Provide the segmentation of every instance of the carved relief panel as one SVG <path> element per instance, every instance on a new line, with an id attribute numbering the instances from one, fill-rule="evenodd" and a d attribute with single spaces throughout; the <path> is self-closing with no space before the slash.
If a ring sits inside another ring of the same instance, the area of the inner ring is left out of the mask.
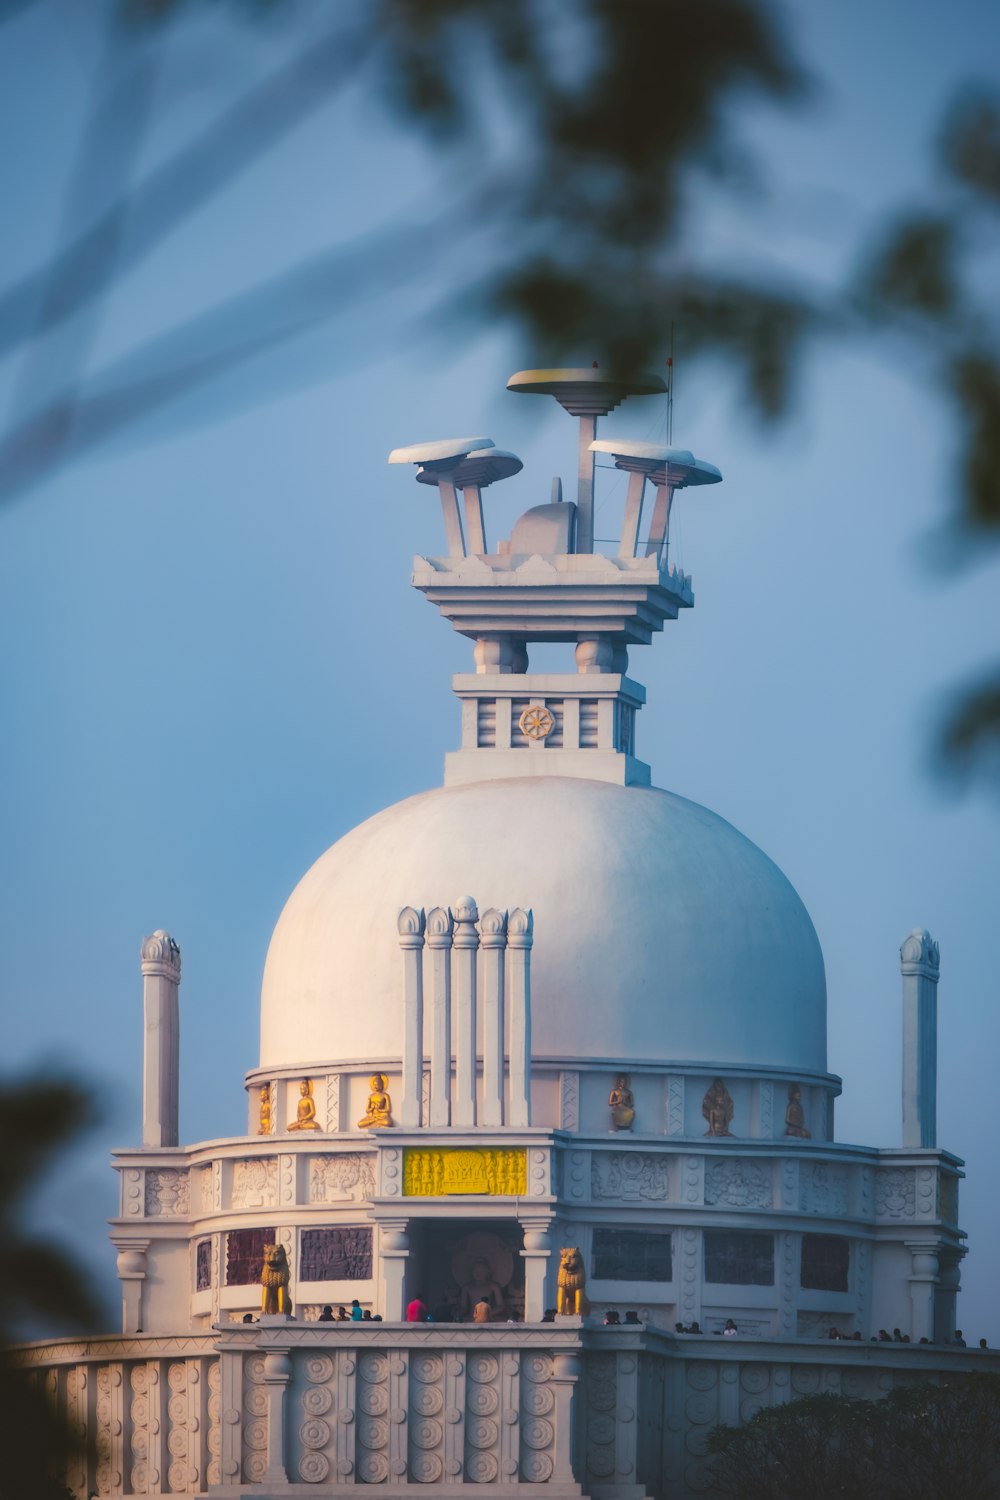
<path id="1" fill-rule="evenodd" d="M 310 1166 L 309 1199 L 310 1203 L 330 1203 L 371 1200 L 375 1192 L 375 1153 L 346 1152 L 312 1158 Z"/>

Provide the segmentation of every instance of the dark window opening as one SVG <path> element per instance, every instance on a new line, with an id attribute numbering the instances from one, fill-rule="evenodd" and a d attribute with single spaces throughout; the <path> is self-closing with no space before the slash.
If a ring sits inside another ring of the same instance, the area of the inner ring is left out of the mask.
<path id="1" fill-rule="evenodd" d="M 707 1231 L 704 1237 L 705 1281 L 735 1285 L 763 1285 L 770 1286 L 774 1284 L 774 1235 L 732 1231 Z"/>
<path id="2" fill-rule="evenodd" d="M 211 1240 L 201 1240 L 196 1245 L 196 1291 L 201 1292 L 210 1289 L 212 1281 L 211 1268 Z"/>
<path id="3" fill-rule="evenodd" d="M 226 1286 L 244 1286 L 259 1283 L 263 1266 L 265 1244 L 275 1244 L 276 1231 L 272 1228 L 254 1228 L 229 1231 L 227 1241 Z"/>
<path id="4" fill-rule="evenodd" d="M 800 1284 L 802 1288 L 839 1292 L 848 1292 L 850 1243 L 847 1238 L 840 1236 L 812 1234 L 803 1234 L 802 1241 Z"/>
<path id="5" fill-rule="evenodd" d="M 625 1229 L 595 1229 L 593 1235 L 592 1258 L 592 1276 L 597 1279 L 633 1281 L 668 1282 L 673 1280 L 671 1234 Z"/>

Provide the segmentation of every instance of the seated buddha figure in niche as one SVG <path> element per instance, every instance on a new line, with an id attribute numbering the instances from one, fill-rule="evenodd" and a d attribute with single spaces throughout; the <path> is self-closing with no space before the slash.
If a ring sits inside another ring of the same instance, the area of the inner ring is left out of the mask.
<path id="1" fill-rule="evenodd" d="M 733 1101 L 722 1079 L 715 1078 L 706 1093 L 702 1103 L 702 1114 L 708 1124 L 707 1135 L 715 1137 L 731 1135 L 729 1126 L 733 1118 L 734 1110 Z"/>
<path id="2" fill-rule="evenodd" d="M 311 1079 L 303 1079 L 300 1084 L 300 1097 L 298 1102 L 296 1119 L 287 1126 L 287 1131 L 312 1130 L 320 1129 L 316 1116 L 316 1107 L 313 1095 L 313 1084 Z"/>
<path id="3" fill-rule="evenodd" d="M 630 1131 L 635 1118 L 634 1099 L 630 1086 L 630 1075 L 618 1075 L 609 1096 L 609 1104 L 611 1116 L 612 1128 L 617 1131 Z"/>
<path id="4" fill-rule="evenodd" d="M 477 1257 L 471 1267 L 469 1278 L 461 1288 L 460 1303 L 460 1314 L 462 1319 L 472 1321 L 496 1321 L 506 1314 L 506 1302 L 502 1289 L 495 1277 L 490 1263 L 484 1257 Z M 489 1308 L 489 1318 L 484 1318 L 481 1309 L 483 1303 Z"/>
<path id="5" fill-rule="evenodd" d="M 791 1084 L 788 1090 L 788 1102 L 785 1114 L 785 1136 L 803 1139 L 811 1139 L 811 1133 L 805 1124 L 805 1116 L 801 1100 L 801 1087 L 797 1084 Z"/>
<path id="6" fill-rule="evenodd" d="M 391 1099 L 386 1091 L 387 1077 L 379 1072 L 370 1076 L 370 1091 L 365 1115 L 358 1122 L 358 1128 L 368 1128 L 380 1126 L 391 1126 L 393 1123 L 391 1115 Z"/>

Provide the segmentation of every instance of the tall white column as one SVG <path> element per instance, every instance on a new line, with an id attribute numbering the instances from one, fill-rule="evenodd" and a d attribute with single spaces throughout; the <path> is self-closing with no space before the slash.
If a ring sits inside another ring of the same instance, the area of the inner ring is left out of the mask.
<path id="1" fill-rule="evenodd" d="M 453 937 L 453 921 L 450 909 L 434 908 L 428 913 L 426 921 L 426 943 L 431 953 L 432 978 L 429 1124 L 433 1127 L 450 1125 L 451 1019 L 451 953 Z"/>
<path id="2" fill-rule="evenodd" d="M 577 492 L 576 542 L 576 553 L 589 553 L 594 551 L 594 499 L 595 455 L 591 450 L 591 443 L 597 438 L 597 415 L 582 414 L 579 419 L 578 475 Z"/>
<path id="3" fill-rule="evenodd" d="M 901 963 L 903 1020 L 902 1099 L 902 1144 L 904 1148 L 927 1148 L 936 1146 L 937 1020 L 937 990 L 939 975 L 939 948 L 927 931 L 917 928 L 905 939 L 900 949 Z"/>
<path id="4" fill-rule="evenodd" d="M 381 1314 L 386 1321 L 402 1321 L 405 1315 L 406 1289 L 405 1283 L 409 1251 L 408 1220 L 382 1221 L 379 1227 L 379 1253 L 381 1292 Z"/>
<path id="5" fill-rule="evenodd" d="M 522 1220 L 523 1234 L 523 1246 L 521 1255 L 524 1262 L 525 1284 L 525 1298 L 524 1319 L 526 1323 L 541 1322 L 545 1309 L 545 1296 L 547 1272 L 551 1253 L 549 1227 L 549 1220 Z"/>
<path id="6" fill-rule="evenodd" d="M 646 556 L 656 556 L 661 568 L 667 565 L 667 543 L 669 532 L 669 521 L 673 491 L 673 487 L 668 483 L 657 483 L 654 478 L 656 494 L 646 548 Z"/>
<path id="7" fill-rule="evenodd" d="M 286 1391 L 292 1378 L 293 1366 L 290 1354 L 284 1349 L 275 1349 L 266 1354 L 264 1360 L 263 1380 L 268 1393 L 268 1427 L 267 1466 L 263 1477 L 266 1483 L 284 1485 L 288 1483 L 285 1432 L 285 1409 Z"/>
<path id="8" fill-rule="evenodd" d="M 455 982 L 454 1034 L 455 1056 L 455 1093 L 453 1123 L 460 1126 L 473 1126 L 476 1122 L 477 965 L 477 955 L 480 941 L 477 928 L 478 912 L 475 899 L 463 895 L 452 910 L 454 925 L 453 939 Z"/>
<path id="9" fill-rule="evenodd" d="M 503 1124 L 505 1011 L 504 1002 L 505 978 L 505 958 L 507 939 L 507 912 L 491 908 L 482 913 L 480 921 L 480 941 L 483 957 L 482 1019 L 483 1081 L 480 1121 L 483 1126 L 498 1127 Z"/>
<path id="10" fill-rule="evenodd" d="M 175 1147 L 179 1140 L 178 1104 L 179 1096 L 179 1013 L 178 994 L 181 968 L 180 949 L 167 932 L 158 930 L 143 940 L 140 953 L 143 982 L 144 1028 L 143 1147 Z"/>
<path id="11" fill-rule="evenodd" d="M 530 1092 L 531 1084 L 531 1034 L 530 955 L 533 938 L 533 918 L 531 910 L 516 908 L 508 916 L 508 949 L 510 956 L 508 967 L 509 1061 L 510 1102 L 508 1124 L 512 1126 L 528 1126 L 531 1122 Z"/>
<path id="12" fill-rule="evenodd" d="M 622 530 L 619 548 L 619 557 L 628 559 L 636 557 L 642 513 L 646 474 L 638 470 L 633 470 L 629 475 Z"/>
<path id="13" fill-rule="evenodd" d="M 906 1246 L 910 1250 L 912 1273 L 910 1277 L 911 1314 L 910 1337 L 913 1344 L 919 1343 L 920 1338 L 934 1339 L 934 1323 L 935 1297 L 940 1266 L 937 1243 L 931 1242 L 906 1241 Z"/>
<path id="14" fill-rule="evenodd" d="M 409 1128 L 419 1127 L 421 1123 L 421 1096 L 423 1065 L 423 956 L 425 920 L 424 910 L 407 907 L 400 911 L 397 923 L 400 946 L 403 952 L 404 983 L 403 989 L 402 1095 L 399 1111 L 399 1125 Z"/>
<path id="15" fill-rule="evenodd" d="M 449 557 L 463 557 L 466 552 L 462 529 L 461 516 L 455 486 L 451 478 L 443 475 L 438 478 L 438 485 Z"/>
<path id="16" fill-rule="evenodd" d="M 122 1304 L 122 1330 L 124 1334 L 135 1334 L 142 1331 L 143 1325 L 142 1300 L 142 1288 L 147 1272 L 147 1252 L 150 1240 L 113 1240 L 117 1250 L 117 1272 L 121 1284 Z"/>
<path id="17" fill-rule="evenodd" d="M 469 484 L 462 488 L 463 505 L 464 509 L 467 546 L 469 554 L 485 554 L 487 550 L 481 490 L 479 484 Z"/>

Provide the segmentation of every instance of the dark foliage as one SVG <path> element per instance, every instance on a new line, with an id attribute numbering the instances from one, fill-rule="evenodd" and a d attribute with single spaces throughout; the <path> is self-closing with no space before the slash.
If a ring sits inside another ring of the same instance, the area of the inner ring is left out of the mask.
<path id="1" fill-rule="evenodd" d="M 758 1412 L 750 1423 L 741 1428 L 719 1427 L 710 1435 L 715 1494 L 719 1500 L 828 1500 L 835 1497 L 877 1495 L 883 1500 L 992 1500 L 1000 1495 L 1000 1375 L 975 1373 L 950 1378 L 939 1384 L 921 1383 L 895 1390 L 879 1402 L 858 1401 L 830 1395 L 813 1396 Z"/>
<path id="2" fill-rule="evenodd" d="M 0 1159 L 0 1451 L 4 1456 L 4 1493 L 21 1500 L 65 1500 L 67 1491 L 61 1477 L 71 1459 L 85 1457 L 82 1435 L 71 1426 L 32 1371 L 25 1371 L 9 1353 L 9 1343 L 33 1321 L 66 1329 L 92 1327 L 99 1317 L 98 1307 L 72 1257 L 44 1240 L 24 1233 L 28 1197 L 59 1153 L 76 1142 L 77 1135 L 95 1120 L 91 1097 L 75 1083 L 40 1075 L 0 1084 L 0 1128 L 5 1147 Z"/>

